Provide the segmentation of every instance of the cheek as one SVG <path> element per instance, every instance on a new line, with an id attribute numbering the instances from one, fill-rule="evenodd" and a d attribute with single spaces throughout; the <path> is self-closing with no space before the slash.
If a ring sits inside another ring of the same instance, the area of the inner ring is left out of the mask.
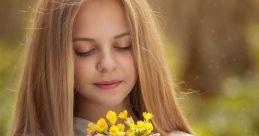
<path id="1" fill-rule="evenodd" d="M 134 59 L 132 55 L 133 54 L 129 54 L 127 55 L 118 57 L 119 59 L 120 64 L 123 69 L 124 73 L 127 73 L 127 76 L 133 78 L 135 78 L 136 74 L 136 69 Z"/>
<path id="2" fill-rule="evenodd" d="M 93 66 L 92 62 L 91 61 L 83 60 L 76 59 L 74 64 L 75 76 L 75 81 L 77 85 L 80 82 L 78 81 L 83 82 L 88 82 L 91 77 L 92 77 L 91 74 L 93 70 L 92 66 Z"/>

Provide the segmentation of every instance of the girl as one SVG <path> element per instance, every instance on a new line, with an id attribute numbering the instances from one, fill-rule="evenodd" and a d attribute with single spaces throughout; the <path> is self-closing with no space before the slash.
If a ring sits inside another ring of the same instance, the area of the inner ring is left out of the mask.
<path id="1" fill-rule="evenodd" d="M 35 136 L 41 135 L 48 136 L 84 136 L 88 122 L 96 122 L 98 118 L 102 117 L 106 114 L 107 110 L 113 110 L 117 112 L 127 109 L 134 120 L 142 120 L 142 112 L 147 111 L 153 113 L 154 117 L 152 120 L 155 130 L 163 135 L 176 136 L 188 136 L 191 132 L 177 104 L 174 89 L 160 39 L 158 28 L 153 13 L 148 4 L 145 0 L 54 0 L 40 0 L 37 9 L 34 20 L 33 30 L 29 36 L 26 58 L 19 89 L 15 116 L 10 136 L 22 136 L 26 135 Z"/>

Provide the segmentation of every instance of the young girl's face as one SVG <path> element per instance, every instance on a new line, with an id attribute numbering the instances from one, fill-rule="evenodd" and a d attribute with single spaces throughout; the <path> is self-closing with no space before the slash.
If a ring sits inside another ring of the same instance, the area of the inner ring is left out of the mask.
<path id="1" fill-rule="evenodd" d="M 135 85 L 137 76 L 131 46 L 131 39 L 129 34 L 129 30 L 121 4 L 116 0 L 90 0 L 83 4 L 76 16 L 73 31 L 73 45 L 75 56 L 75 87 L 80 96 L 84 97 L 88 102 L 103 105 L 116 106 L 122 103 Z"/>

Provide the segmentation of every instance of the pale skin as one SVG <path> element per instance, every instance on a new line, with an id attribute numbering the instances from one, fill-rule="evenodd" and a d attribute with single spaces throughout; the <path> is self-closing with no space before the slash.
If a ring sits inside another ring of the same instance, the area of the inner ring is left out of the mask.
<path id="1" fill-rule="evenodd" d="M 126 109 L 128 110 L 129 114 L 135 118 L 131 110 L 128 97 L 137 80 L 137 72 L 131 46 L 131 39 L 126 19 L 121 3 L 116 0 L 90 0 L 83 4 L 78 13 L 75 19 L 73 30 L 74 65 L 75 71 L 75 88 L 76 92 L 75 107 L 75 116 L 96 122 L 99 118 L 104 117 L 108 110 L 113 110 L 118 113 Z M 122 81 L 117 87 L 110 89 L 105 89 L 99 88 L 93 83 L 104 81 L 114 80 L 114 79 Z"/>

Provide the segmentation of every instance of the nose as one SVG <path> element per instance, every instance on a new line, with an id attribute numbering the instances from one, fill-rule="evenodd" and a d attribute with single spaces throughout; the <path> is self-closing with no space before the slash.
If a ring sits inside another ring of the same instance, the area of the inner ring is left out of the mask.
<path id="1" fill-rule="evenodd" d="M 98 71 L 103 72 L 114 71 L 116 68 L 116 60 L 114 56 L 111 51 L 104 51 L 102 52 L 97 64 L 97 69 Z"/>

